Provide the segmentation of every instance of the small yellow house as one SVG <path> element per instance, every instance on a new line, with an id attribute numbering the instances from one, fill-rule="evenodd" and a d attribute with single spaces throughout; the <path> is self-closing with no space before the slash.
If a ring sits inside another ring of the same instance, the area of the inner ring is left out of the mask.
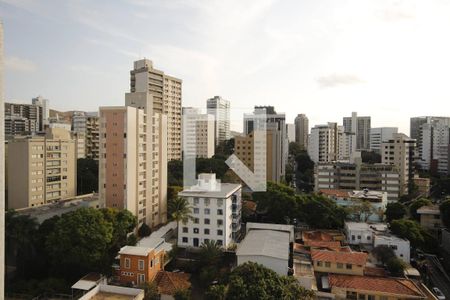
<path id="1" fill-rule="evenodd" d="M 313 263 L 315 272 L 339 274 L 358 275 L 364 275 L 364 267 L 367 261 L 368 255 L 367 253 L 359 252 L 340 251 L 318 250 L 311 250 L 311 256 Z"/>

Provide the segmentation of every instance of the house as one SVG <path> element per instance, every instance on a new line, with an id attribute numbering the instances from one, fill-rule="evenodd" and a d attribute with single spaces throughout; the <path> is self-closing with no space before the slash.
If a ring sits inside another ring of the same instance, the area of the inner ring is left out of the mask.
<path id="1" fill-rule="evenodd" d="M 244 239 L 239 243 L 236 252 L 238 266 L 249 261 L 261 264 L 281 275 L 287 275 L 289 270 L 290 245 L 294 242 L 294 227 L 291 225 L 252 223 L 248 222 L 247 225 L 247 233 Z"/>
<path id="2" fill-rule="evenodd" d="M 178 231 L 178 246 L 183 248 L 192 247 L 197 248 L 207 241 L 213 240 L 226 249 L 236 242 L 241 228 L 241 210 L 242 206 L 241 199 L 241 190 L 242 186 L 240 184 L 222 183 L 216 179 L 216 174 L 199 174 L 197 184 L 184 190 L 177 195 L 186 199 L 192 209 L 192 218 L 185 224 L 180 224 Z"/>
<path id="3" fill-rule="evenodd" d="M 364 268 L 368 258 L 368 254 L 361 252 L 333 251 L 325 250 L 311 250 L 311 258 L 313 262 L 314 269 L 316 272 L 329 273 L 339 274 L 360 275 L 364 275 Z"/>
<path id="4" fill-rule="evenodd" d="M 336 241 L 340 242 L 345 240 L 345 236 L 343 235 L 341 231 L 335 230 L 304 230 L 301 235 L 303 242 L 306 243 L 311 241 L 326 242 L 336 242 Z"/>
<path id="5" fill-rule="evenodd" d="M 335 299 L 339 300 L 343 299 L 358 300 L 360 299 L 375 300 L 420 299 L 428 299 L 419 287 L 412 281 L 407 279 L 399 278 L 374 277 L 366 276 L 356 276 L 337 274 L 329 274 L 329 285 L 331 289 L 331 293 L 335 295 Z"/>
<path id="6" fill-rule="evenodd" d="M 119 281 L 124 284 L 132 284 L 133 286 L 152 281 L 158 272 L 159 271 L 164 269 L 165 257 L 166 250 L 169 249 L 167 243 L 162 239 L 147 240 L 143 239 L 145 241 L 135 246 L 125 246 L 120 249 L 119 253 L 120 265 L 117 271 L 119 277 Z"/>
<path id="7" fill-rule="evenodd" d="M 156 276 L 154 280 L 161 298 L 161 300 L 173 300 L 175 293 L 179 290 L 185 290 L 190 289 L 191 285 L 190 280 L 190 275 L 185 273 L 178 273 L 162 271 L 159 271 Z"/>
<path id="8" fill-rule="evenodd" d="M 382 245 L 389 246 L 393 250 L 397 257 L 401 259 L 405 262 L 409 264 L 410 262 L 410 244 L 409 240 L 401 238 L 389 233 L 385 232 L 385 233 L 378 232 L 374 234 L 373 241 L 373 246 L 376 247 Z"/>
<path id="9" fill-rule="evenodd" d="M 369 245 L 373 244 L 373 235 L 374 231 L 387 231 L 387 225 L 380 223 L 369 224 L 364 222 L 345 222 L 344 228 L 346 235 L 346 240 L 348 244 L 353 245 Z"/>
<path id="10" fill-rule="evenodd" d="M 336 205 L 347 208 L 355 208 L 364 202 L 370 203 L 370 213 L 360 212 L 356 212 L 356 211 L 351 214 L 354 220 L 363 220 L 371 222 L 381 222 L 383 219 L 383 214 L 385 210 L 388 201 L 388 197 L 387 192 L 375 191 L 370 190 L 366 189 L 362 190 L 347 191 L 338 189 L 321 189 L 319 193 L 334 201 Z"/>
<path id="11" fill-rule="evenodd" d="M 430 231 L 435 232 L 439 229 L 443 227 L 443 224 L 441 218 L 440 210 L 438 205 L 430 205 L 428 206 L 423 206 L 418 209 L 416 213 L 420 215 L 420 222 L 421 226 Z"/>
<path id="12" fill-rule="evenodd" d="M 115 286 L 111 285 L 101 284 L 91 290 L 78 300 L 101 300 L 105 299 L 130 300 L 144 300 L 144 290 L 132 288 Z"/>

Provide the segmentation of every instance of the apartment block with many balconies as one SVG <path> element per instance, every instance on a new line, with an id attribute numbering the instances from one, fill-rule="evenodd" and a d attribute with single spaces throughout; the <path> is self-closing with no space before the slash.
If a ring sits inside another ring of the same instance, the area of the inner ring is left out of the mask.
<path id="1" fill-rule="evenodd" d="M 74 197 L 76 193 L 76 145 L 69 132 L 63 129 L 57 128 L 47 129 L 46 136 L 22 137 L 10 140 L 7 147 L 8 193 L 8 208 L 15 209 L 39 206 L 44 204 L 56 202 L 62 199 Z"/>

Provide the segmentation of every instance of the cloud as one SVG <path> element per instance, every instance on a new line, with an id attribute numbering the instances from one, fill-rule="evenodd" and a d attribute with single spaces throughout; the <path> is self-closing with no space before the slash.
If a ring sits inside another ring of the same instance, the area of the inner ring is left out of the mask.
<path id="1" fill-rule="evenodd" d="M 408 20 L 415 19 L 416 15 L 416 9 L 414 1 L 408 1 L 397 0 L 393 1 L 388 1 L 385 6 L 378 11 L 377 14 L 379 18 L 385 21 L 392 22 Z"/>
<path id="2" fill-rule="evenodd" d="M 37 69 L 37 65 L 33 62 L 29 60 L 20 58 L 15 56 L 10 56 L 5 58 L 5 65 L 6 69 L 13 71 L 24 72 L 35 72 Z"/>
<path id="3" fill-rule="evenodd" d="M 338 74 L 334 73 L 336 74 L 325 75 L 327 76 L 322 76 L 316 79 L 317 83 L 319 84 L 320 88 L 324 88 L 335 87 L 341 85 L 350 85 L 363 83 L 366 82 L 356 75 L 352 74 Z"/>

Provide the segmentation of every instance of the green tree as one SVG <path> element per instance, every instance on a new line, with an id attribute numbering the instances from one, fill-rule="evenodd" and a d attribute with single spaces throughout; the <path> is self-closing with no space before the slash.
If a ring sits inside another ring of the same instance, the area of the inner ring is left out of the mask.
<path id="1" fill-rule="evenodd" d="M 211 285 L 208 289 L 205 294 L 206 299 L 213 300 L 224 300 L 226 299 L 227 291 L 227 286 L 220 284 L 222 285 Z"/>
<path id="2" fill-rule="evenodd" d="M 159 300 L 160 298 L 159 291 L 158 293 L 158 288 L 155 282 L 147 282 L 140 286 L 140 288 L 144 290 L 144 300 Z"/>
<path id="3" fill-rule="evenodd" d="M 294 157 L 306 150 L 307 149 L 303 149 L 299 143 L 294 142 L 290 142 L 289 145 L 289 155 L 293 156 Z"/>
<path id="4" fill-rule="evenodd" d="M 280 276 L 275 272 L 259 264 L 248 262 L 234 269 L 230 275 L 226 299 L 235 300 L 247 299 L 251 300 L 262 299 L 311 299 L 314 295 L 311 291 L 307 291 L 299 285 L 297 281 L 292 277 Z"/>
<path id="5" fill-rule="evenodd" d="M 389 203 L 387 204 L 385 213 L 387 222 L 391 222 L 394 220 L 402 219 L 406 214 L 407 211 L 405 206 L 402 204 L 398 202 L 392 202 L 394 203 Z"/>
<path id="6" fill-rule="evenodd" d="M 416 213 L 418 209 L 424 206 L 430 205 L 433 203 L 428 199 L 424 198 L 420 198 L 412 202 L 409 206 L 409 211 L 411 216 L 414 220 L 419 221 L 420 219 L 420 215 Z"/>
<path id="7" fill-rule="evenodd" d="M 175 290 L 174 299 L 175 300 L 187 300 L 191 299 L 191 293 L 189 289 L 180 289 L 176 291 Z"/>
<path id="8" fill-rule="evenodd" d="M 232 154 L 233 154 L 234 150 L 235 141 L 233 137 L 232 139 L 221 141 L 215 150 L 215 157 L 219 158 L 219 157 L 225 160 Z"/>
<path id="9" fill-rule="evenodd" d="M 400 220 L 395 220 L 391 223 L 390 228 L 393 233 L 398 236 L 409 240 L 412 247 L 419 248 L 427 252 L 435 253 L 437 248 L 437 240 L 428 232 L 423 228 L 416 221 L 404 219 L 398 219 Z"/>
<path id="10" fill-rule="evenodd" d="M 377 213 L 377 211 L 372 204 L 368 201 L 360 200 L 350 207 L 348 209 L 350 213 L 356 215 L 358 221 L 367 222 L 367 221 L 372 214 Z"/>
<path id="11" fill-rule="evenodd" d="M 144 223 L 139 227 L 138 232 L 138 236 L 141 238 L 145 237 L 150 236 L 151 232 L 151 230 L 149 226 L 145 223 Z"/>
<path id="12" fill-rule="evenodd" d="M 92 193 L 93 192 L 98 192 L 98 161 L 91 159 L 85 158 L 81 158 L 77 160 L 77 195 Z"/>
<path id="13" fill-rule="evenodd" d="M 388 260 L 386 264 L 388 270 L 391 275 L 395 277 L 399 277 L 404 275 L 404 269 L 406 268 L 406 264 L 400 259 L 394 256 L 394 257 Z"/>
<path id="14" fill-rule="evenodd" d="M 178 193 L 183 190 L 183 187 L 179 186 L 169 186 L 167 190 L 167 199 L 169 202 L 177 198 L 178 197 Z"/>
<path id="15" fill-rule="evenodd" d="M 219 245 L 217 241 L 213 240 L 209 240 L 201 244 L 200 248 L 200 252 L 201 262 L 204 265 L 217 265 L 220 261 L 223 255 L 223 251 L 221 246 Z"/>
<path id="16" fill-rule="evenodd" d="M 179 226 L 181 221 L 184 225 L 185 224 L 192 218 L 191 213 L 192 215 L 192 210 L 187 199 L 182 197 L 178 197 L 168 202 L 168 214 L 171 219 L 177 222 Z"/>
<path id="17" fill-rule="evenodd" d="M 314 185 L 314 162 L 310 158 L 306 151 L 302 151 L 296 155 L 295 158 L 297 169 L 295 170 L 297 182 L 296 183 L 298 189 L 305 192 L 312 192 Z"/>
<path id="18" fill-rule="evenodd" d="M 441 216 L 443 222 L 446 227 L 446 228 L 450 229 L 450 200 L 447 200 L 443 202 L 439 205 Z"/>
<path id="19" fill-rule="evenodd" d="M 53 232 L 51 232 L 46 241 L 47 252 L 52 259 L 52 265 L 56 273 L 61 274 L 67 278 L 78 278 L 87 272 L 107 268 L 104 264 L 110 262 L 104 258 L 108 253 L 113 237 L 113 225 L 105 219 L 101 211 L 91 208 L 81 208 L 81 209 L 62 215 L 60 219 L 56 222 Z"/>
<path id="20" fill-rule="evenodd" d="M 378 245 L 380 246 L 376 246 L 372 251 L 372 255 L 379 261 L 385 265 L 389 260 L 395 257 L 396 257 L 394 250 L 390 247 L 386 245 Z"/>

